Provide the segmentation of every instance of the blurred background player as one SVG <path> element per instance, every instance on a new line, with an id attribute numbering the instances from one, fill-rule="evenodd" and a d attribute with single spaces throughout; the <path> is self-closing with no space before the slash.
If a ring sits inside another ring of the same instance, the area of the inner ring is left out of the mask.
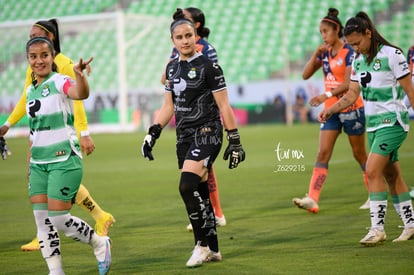
<path id="1" fill-rule="evenodd" d="M 217 53 L 214 47 L 207 41 L 210 31 L 205 25 L 205 17 L 204 13 L 200 9 L 193 7 L 189 7 L 184 9 L 177 9 L 177 11 L 182 12 L 186 18 L 193 22 L 196 28 L 197 33 L 196 42 L 196 50 L 204 55 L 214 62 L 218 63 L 218 58 Z M 210 199 L 216 218 L 216 222 L 217 226 L 225 226 L 227 222 L 225 217 L 223 213 L 220 201 L 218 187 L 218 182 L 213 168 L 209 170 L 208 183 L 210 195 Z M 178 57 L 179 53 L 177 49 L 173 48 L 170 60 Z M 162 75 L 161 82 L 165 85 L 165 77 L 166 79 L 165 72 Z M 187 230 L 192 231 L 192 227 L 191 223 L 187 226 Z"/>
<path id="2" fill-rule="evenodd" d="M 406 138 L 409 130 L 409 115 L 403 100 L 406 93 L 412 105 L 414 104 L 414 88 L 406 60 L 401 49 L 388 42 L 378 31 L 367 14 L 361 11 L 347 21 L 344 32 L 347 42 L 356 50 L 356 56 L 352 66 L 351 80 L 348 93 L 338 102 L 319 114 L 319 119 L 322 123 L 333 114 L 353 104 L 362 94 L 366 110 L 366 122 L 370 151 L 367 162 L 366 169 L 369 182 L 370 210 L 371 225 L 367 234 L 359 242 L 365 246 L 374 246 L 386 240 L 386 236 L 384 228 L 388 201 L 387 187 L 392 195 L 393 204 L 398 204 L 400 217 L 404 224 L 403 233 L 392 242 L 406 241 L 414 237 L 414 214 L 408 188 L 402 176 L 399 160 L 398 150 Z"/>
<path id="3" fill-rule="evenodd" d="M 306 100 L 306 96 L 305 94 L 297 93 L 295 102 L 292 106 L 292 109 L 294 116 L 295 121 L 300 123 L 305 124 L 308 122 L 310 109 L 309 111 L 309 105 Z"/>
<path id="4" fill-rule="evenodd" d="M 308 194 L 302 198 L 294 198 L 293 203 L 298 207 L 313 213 L 318 213 L 319 209 L 318 203 L 321 191 L 326 179 L 328 172 L 328 165 L 333 152 L 334 146 L 337 139 L 342 130 L 347 134 L 352 149 L 353 155 L 361 167 L 366 188 L 368 189 L 368 181 L 366 176 L 365 167 L 367 159 L 367 155 L 365 147 L 365 125 L 364 110 L 362 98 L 358 98 L 354 104 L 343 110 L 340 114 L 336 114 L 330 117 L 326 122 L 321 125 L 319 141 L 319 149 L 317 158 L 309 186 Z M 334 8 L 330 8 L 327 15 L 320 21 L 320 32 L 324 43 L 319 46 L 305 66 L 303 73 L 303 79 L 309 79 L 318 69 L 323 68 L 325 93 L 317 96 L 310 100 L 310 105 L 315 107 L 323 103 L 325 109 L 336 103 L 348 90 L 349 82 L 354 51 L 351 46 L 345 43 L 343 39 L 343 27 L 341 22 L 338 17 L 339 11 Z M 361 210 L 369 208 L 369 200 L 361 206 Z"/>
<path id="5" fill-rule="evenodd" d="M 36 22 L 32 27 L 30 33 L 30 38 L 39 37 L 48 37 L 53 43 L 56 53 L 54 61 L 58 68 L 59 73 L 70 76 L 74 79 L 76 77 L 73 71 L 73 62 L 61 52 L 58 23 L 55 18 L 50 20 Z M 104 236 L 108 235 L 108 229 L 115 221 L 114 217 L 109 213 L 101 209 L 101 208 L 91 196 L 85 186 L 81 184 L 75 199 L 75 203 L 90 214 L 96 222 L 95 227 L 97 234 Z M 88 155 L 94 151 L 95 145 L 89 134 L 87 119 L 83 104 L 80 100 L 74 100 L 75 123 L 75 127 L 79 138 L 82 151 Z M 0 136 L 4 136 L 10 128 L 25 116 L 26 108 L 26 89 L 32 84 L 32 70 L 29 65 L 26 72 L 25 86 L 21 97 L 5 123 L 0 129 Z M 39 243 L 36 237 L 30 242 L 21 246 L 21 251 L 31 251 L 40 250 Z"/>

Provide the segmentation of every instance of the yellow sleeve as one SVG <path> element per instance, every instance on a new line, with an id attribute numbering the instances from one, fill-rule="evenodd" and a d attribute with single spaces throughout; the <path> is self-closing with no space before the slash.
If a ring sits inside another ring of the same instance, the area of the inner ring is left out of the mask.
<path id="1" fill-rule="evenodd" d="M 74 126 L 79 137 L 80 135 L 81 137 L 81 132 L 86 131 L 88 131 L 88 125 L 86 113 L 84 107 L 83 102 L 79 100 L 74 100 Z M 59 62 L 56 58 L 55 60 L 56 64 L 57 64 L 59 73 L 69 76 L 74 79 L 76 78 L 73 68 L 74 65 L 72 61 L 66 62 L 64 66 L 59 66 Z"/>
<path id="2" fill-rule="evenodd" d="M 26 76 L 24 89 L 22 95 L 16 105 L 12 112 L 7 119 L 7 124 L 9 124 L 9 128 L 13 126 L 21 120 L 26 114 L 26 91 L 29 86 L 30 86 L 32 81 L 31 76 L 32 71 L 29 67 L 26 71 Z"/>
<path id="3" fill-rule="evenodd" d="M 86 131 L 88 131 L 88 125 L 87 118 L 83 103 L 81 100 L 74 100 L 74 126 L 79 137 L 80 135 L 81 137 L 81 132 Z"/>

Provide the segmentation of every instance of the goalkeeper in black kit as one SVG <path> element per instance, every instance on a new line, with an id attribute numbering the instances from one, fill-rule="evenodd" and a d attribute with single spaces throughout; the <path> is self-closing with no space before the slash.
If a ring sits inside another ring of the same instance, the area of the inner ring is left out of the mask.
<path id="1" fill-rule="evenodd" d="M 166 79 L 164 102 L 159 113 L 145 138 L 141 149 L 144 157 L 153 160 L 152 150 L 163 129 L 175 114 L 176 124 L 176 149 L 178 164 L 181 174 L 179 185 L 179 190 L 187 211 L 188 216 L 193 228 L 195 246 L 192 255 L 185 265 L 189 267 L 196 267 L 207 261 L 220 261 L 222 257 L 219 248 L 214 213 L 209 200 L 209 192 L 207 183 L 208 173 L 220 151 L 223 140 L 223 123 L 227 134 L 228 145 L 224 153 L 224 159 L 229 161 L 229 169 L 236 168 L 245 158 L 245 153 L 241 144 L 235 116 L 229 103 L 225 79 L 221 67 L 200 53 L 196 52 L 196 33 L 194 25 L 190 20 L 183 18 L 177 18 L 171 24 L 170 29 L 172 42 L 180 54 L 168 64 L 165 71 Z M 223 121 L 222 125 L 220 113 Z"/>
<path id="2" fill-rule="evenodd" d="M 0 137 L 0 153 L 3 160 L 7 159 L 7 156 L 12 154 L 11 153 L 11 152 L 7 145 L 6 140 L 5 141 L 4 137 Z"/>

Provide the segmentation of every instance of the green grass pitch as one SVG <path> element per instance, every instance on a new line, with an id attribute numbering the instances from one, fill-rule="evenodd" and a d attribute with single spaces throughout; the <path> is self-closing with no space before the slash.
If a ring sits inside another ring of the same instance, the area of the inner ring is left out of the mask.
<path id="1" fill-rule="evenodd" d="M 184 206 L 178 191 L 179 174 L 175 154 L 175 133 L 173 129 L 164 130 L 153 151 L 155 159 L 151 163 L 141 156 L 140 147 L 145 133 L 93 135 L 96 145 L 96 151 L 84 161 L 84 184 L 101 207 L 113 214 L 117 221 L 111 229 L 113 264 L 110 274 L 410 274 L 414 267 L 414 240 L 401 243 L 391 243 L 401 232 L 401 223 L 390 202 L 386 219 L 386 231 L 388 238 L 385 244 L 371 248 L 363 248 L 358 242 L 367 232 L 366 227 L 370 225 L 369 211 L 358 209 L 367 197 L 360 170 L 352 155 L 347 138 L 343 133 L 339 138 L 330 164 L 328 177 L 319 201 L 320 211 L 317 215 L 292 207 L 291 198 L 306 194 L 317 152 L 319 129 L 318 124 L 290 126 L 278 125 L 254 125 L 240 128 L 241 139 L 247 155 L 246 160 L 237 169 L 229 170 L 222 158 L 223 149 L 215 165 L 222 207 L 228 223 L 225 227 L 218 228 L 220 247 L 223 257 L 223 262 L 207 263 L 196 269 L 187 269 L 185 263 L 192 253 L 193 236 L 184 229 L 188 223 Z M 1 223 L 0 230 L 0 274 L 47 274 L 48 270 L 40 252 L 20 252 L 20 246 L 35 236 L 34 220 L 27 194 L 26 164 L 27 138 L 11 138 L 7 141 L 14 154 L 4 161 L 0 160 L 1 187 L 0 198 Z M 63 261 L 66 275 L 97 274 L 97 268 L 91 247 L 73 241 L 61 234 Z M 414 185 L 414 138 L 411 132 L 400 151 L 400 161 L 405 179 L 409 186 Z M 75 205 L 71 213 L 80 216 L 94 226 L 91 216 Z"/>

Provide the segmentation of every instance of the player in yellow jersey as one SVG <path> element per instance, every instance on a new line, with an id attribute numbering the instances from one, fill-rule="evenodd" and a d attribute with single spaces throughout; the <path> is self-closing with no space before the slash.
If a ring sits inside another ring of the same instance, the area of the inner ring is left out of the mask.
<path id="1" fill-rule="evenodd" d="M 56 19 L 52 19 L 47 21 L 37 21 L 32 27 L 30 33 L 30 38 L 37 37 L 48 37 L 53 43 L 56 51 L 56 55 L 54 62 L 57 66 L 59 73 L 75 78 L 72 60 L 61 53 L 60 45 L 58 24 Z M 96 222 L 95 230 L 98 235 L 107 236 L 109 227 L 115 222 L 114 217 L 109 213 L 101 209 L 101 208 L 90 195 L 85 186 L 81 184 L 75 199 L 75 203 L 90 214 Z M 74 101 L 75 128 L 80 139 L 81 150 L 88 155 L 94 151 L 95 147 L 93 139 L 89 136 L 87 118 L 82 101 Z M 5 123 L 0 129 L 0 137 L 4 136 L 10 128 L 26 115 L 26 90 L 32 81 L 32 71 L 29 67 L 26 72 L 26 79 L 23 93 L 17 104 Z M 38 239 L 36 237 L 30 242 L 21 246 L 21 251 L 31 251 L 40 250 Z"/>

